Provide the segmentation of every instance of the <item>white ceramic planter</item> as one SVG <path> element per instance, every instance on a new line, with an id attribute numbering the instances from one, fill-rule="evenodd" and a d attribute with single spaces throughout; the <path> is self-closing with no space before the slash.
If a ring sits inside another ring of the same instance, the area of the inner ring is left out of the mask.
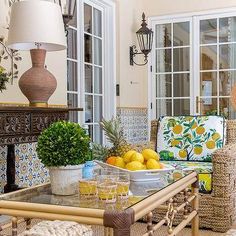
<path id="1" fill-rule="evenodd" d="M 51 184 L 52 193 L 58 195 L 71 195 L 75 194 L 78 190 L 78 182 L 82 177 L 82 171 L 83 165 L 67 165 L 69 166 L 55 167 L 49 167 L 49 172 Z"/>

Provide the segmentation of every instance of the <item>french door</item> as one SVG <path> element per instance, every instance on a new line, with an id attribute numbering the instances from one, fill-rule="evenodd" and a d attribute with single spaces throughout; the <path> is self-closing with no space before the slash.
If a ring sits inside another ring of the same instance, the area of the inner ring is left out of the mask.
<path id="1" fill-rule="evenodd" d="M 88 127 L 88 131 L 92 141 L 101 144 L 104 142 L 103 133 L 99 124 L 102 118 L 110 119 L 115 113 L 115 46 L 115 32 L 113 28 L 115 17 L 115 6 L 113 0 L 77 0 L 77 12 L 73 20 L 69 24 L 67 35 L 67 45 L 68 43 L 67 56 L 68 69 L 67 78 L 67 99 L 69 107 L 82 107 L 84 112 L 70 112 L 70 120 L 81 124 Z"/>
<path id="2" fill-rule="evenodd" d="M 204 114 L 209 115 L 217 114 L 223 115 L 227 118 L 235 118 L 235 114 L 230 103 L 230 92 L 232 87 L 236 82 L 236 12 L 227 14 L 207 15 L 184 17 L 179 17 L 176 19 L 155 19 L 151 20 L 154 31 L 154 42 L 151 61 L 152 69 L 149 86 L 151 95 L 149 99 L 151 103 L 151 107 L 150 114 L 152 119 L 157 118 L 163 115 L 172 115 Z"/>

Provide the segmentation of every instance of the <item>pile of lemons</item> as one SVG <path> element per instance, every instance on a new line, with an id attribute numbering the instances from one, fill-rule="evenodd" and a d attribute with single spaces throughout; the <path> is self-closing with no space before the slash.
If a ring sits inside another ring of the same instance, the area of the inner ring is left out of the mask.
<path id="1" fill-rule="evenodd" d="M 125 153 L 123 157 L 116 156 L 112 156 L 107 159 L 106 162 L 108 164 L 122 168 L 132 171 L 142 170 L 151 169 L 161 169 L 165 166 L 159 161 L 160 159 L 158 153 L 157 153 L 151 149 L 145 149 L 140 153 L 134 150 L 129 150 L 129 151 Z"/>

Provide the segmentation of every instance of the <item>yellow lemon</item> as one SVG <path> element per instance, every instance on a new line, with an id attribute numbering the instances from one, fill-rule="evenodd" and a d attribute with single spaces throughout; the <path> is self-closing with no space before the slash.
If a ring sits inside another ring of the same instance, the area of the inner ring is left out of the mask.
<path id="1" fill-rule="evenodd" d="M 137 151 L 131 150 L 130 150 L 124 154 L 123 159 L 125 163 L 131 162 L 130 161 L 131 156 Z"/>
<path id="2" fill-rule="evenodd" d="M 198 146 L 194 147 L 194 154 L 199 155 L 201 154 L 203 150 L 202 147 Z"/>
<path id="3" fill-rule="evenodd" d="M 197 127 L 197 123 L 195 122 L 194 122 L 191 128 L 191 129 L 195 129 Z"/>
<path id="4" fill-rule="evenodd" d="M 146 164 L 143 164 L 143 170 L 146 170 L 147 168 Z"/>
<path id="5" fill-rule="evenodd" d="M 121 168 L 125 168 L 125 163 L 123 159 L 124 158 L 118 157 L 117 157 L 115 161 L 114 166 L 116 166 Z"/>
<path id="6" fill-rule="evenodd" d="M 221 136 L 219 133 L 215 133 L 212 135 L 212 139 L 215 141 L 218 140 Z"/>
<path id="7" fill-rule="evenodd" d="M 159 162 L 153 159 L 149 159 L 146 164 L 147 169 L 161 169 L 161 166 Z"/>
<path id="8" fill-rule="evenodd" d="M 128 163 L 127 163 L 125 167 L 127 169 L 131 171 L 142 170 L 143 170 L 143 164 L 141 162 L 137 161 L 132 161 Z"/>
<path id="9" fill-rule="evenodd" d="M 183 149 L 184 150 L 180 150 L 179 152 L 179 156 L 182 158 L 186 158 L 187 156 L 187 151 Z"/>
<path id="10" fill-rule="evenodd" d="M 158 154 L 158 153 L 151 149 L 144 149 L 142 152 L 142 154 L 144 158 L 145 161 L 146 159 L 146 161 L 150 159 L 152 159 L 159 160 L 160 158 Z"/>
<path id="11" fill-rule="evenodd" d="M 206 143 L 206 147 L 209 149 L 214 149 L 215 147 L 215 141 L 210 140 L 212 141 L 207 141 Z"/>
<path id="12" fill-rule="evenodd" d="M 181 125 L 175 125 L 173 128 L 173 132 L 176 134 L 180 134 L 182 132 L 183 128 Z"/>
<path id="13" fill-rule="evenodd" d="M 179 145 L 180 141 L 175 139 L 174 138 L 171 142 L 171 146 L 174 147 L 178 145 Z"/>
<path id="14" fill-rule="evenodd" d="M 142 163 L 144 162 L 144 158 L 142 154 L 137 152 L 136 152 L 132 154 L 130 158 L 131 163 L 133 161 L 140 161 L 138 162 Z"/>
<path id="15" fill-rule="evenodd" d="M 201 126 L 200 126 L 196 128 L 196 132 L 198 135 L 202 135 L 205 131 L 205 128 Z"/>

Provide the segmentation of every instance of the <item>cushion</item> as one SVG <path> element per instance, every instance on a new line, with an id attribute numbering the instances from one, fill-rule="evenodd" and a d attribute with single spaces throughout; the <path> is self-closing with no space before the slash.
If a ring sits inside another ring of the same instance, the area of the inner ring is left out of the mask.
<path id="1" fill-rule="evenodd" d="M 211 162 L 212 153 L 217 149 L 221 148 L 225 143 L 225 136 L 226 128 L 225 121 L 224 117 L 218 116 L 178 116 L 176 117 L 166 116 L 160 118 L 159 123 L 157 135 L 157 142 L 156 151 L 160 154 L 161 160 L 170 160 L 205 161 Z"/>
<path id="2" fill-rule="evenodd" d="M 62 236 L 60 235 L 67 236 L 92 236 L 93 232 L 90 226 L 86 226 L 75 222 L 69 221 L 41 221 L 41 222 L 33 226 L 30 230 L 24 232 L 19 236 Z"/>
<path id="3" fill-rule="evenodd" d="M 182 176 L 183 171 L 190 170 L 195 170 L 199 175 L 199 191 L 203 193 L 210 193 L 212 189 L 212 163 L 208 162 L 199 162 L 181 161 L 163 161 L 163 163 L 173 166 L 175 169 L 171 174 L 170 178 L 175 179 L 181 178 Z"/>

